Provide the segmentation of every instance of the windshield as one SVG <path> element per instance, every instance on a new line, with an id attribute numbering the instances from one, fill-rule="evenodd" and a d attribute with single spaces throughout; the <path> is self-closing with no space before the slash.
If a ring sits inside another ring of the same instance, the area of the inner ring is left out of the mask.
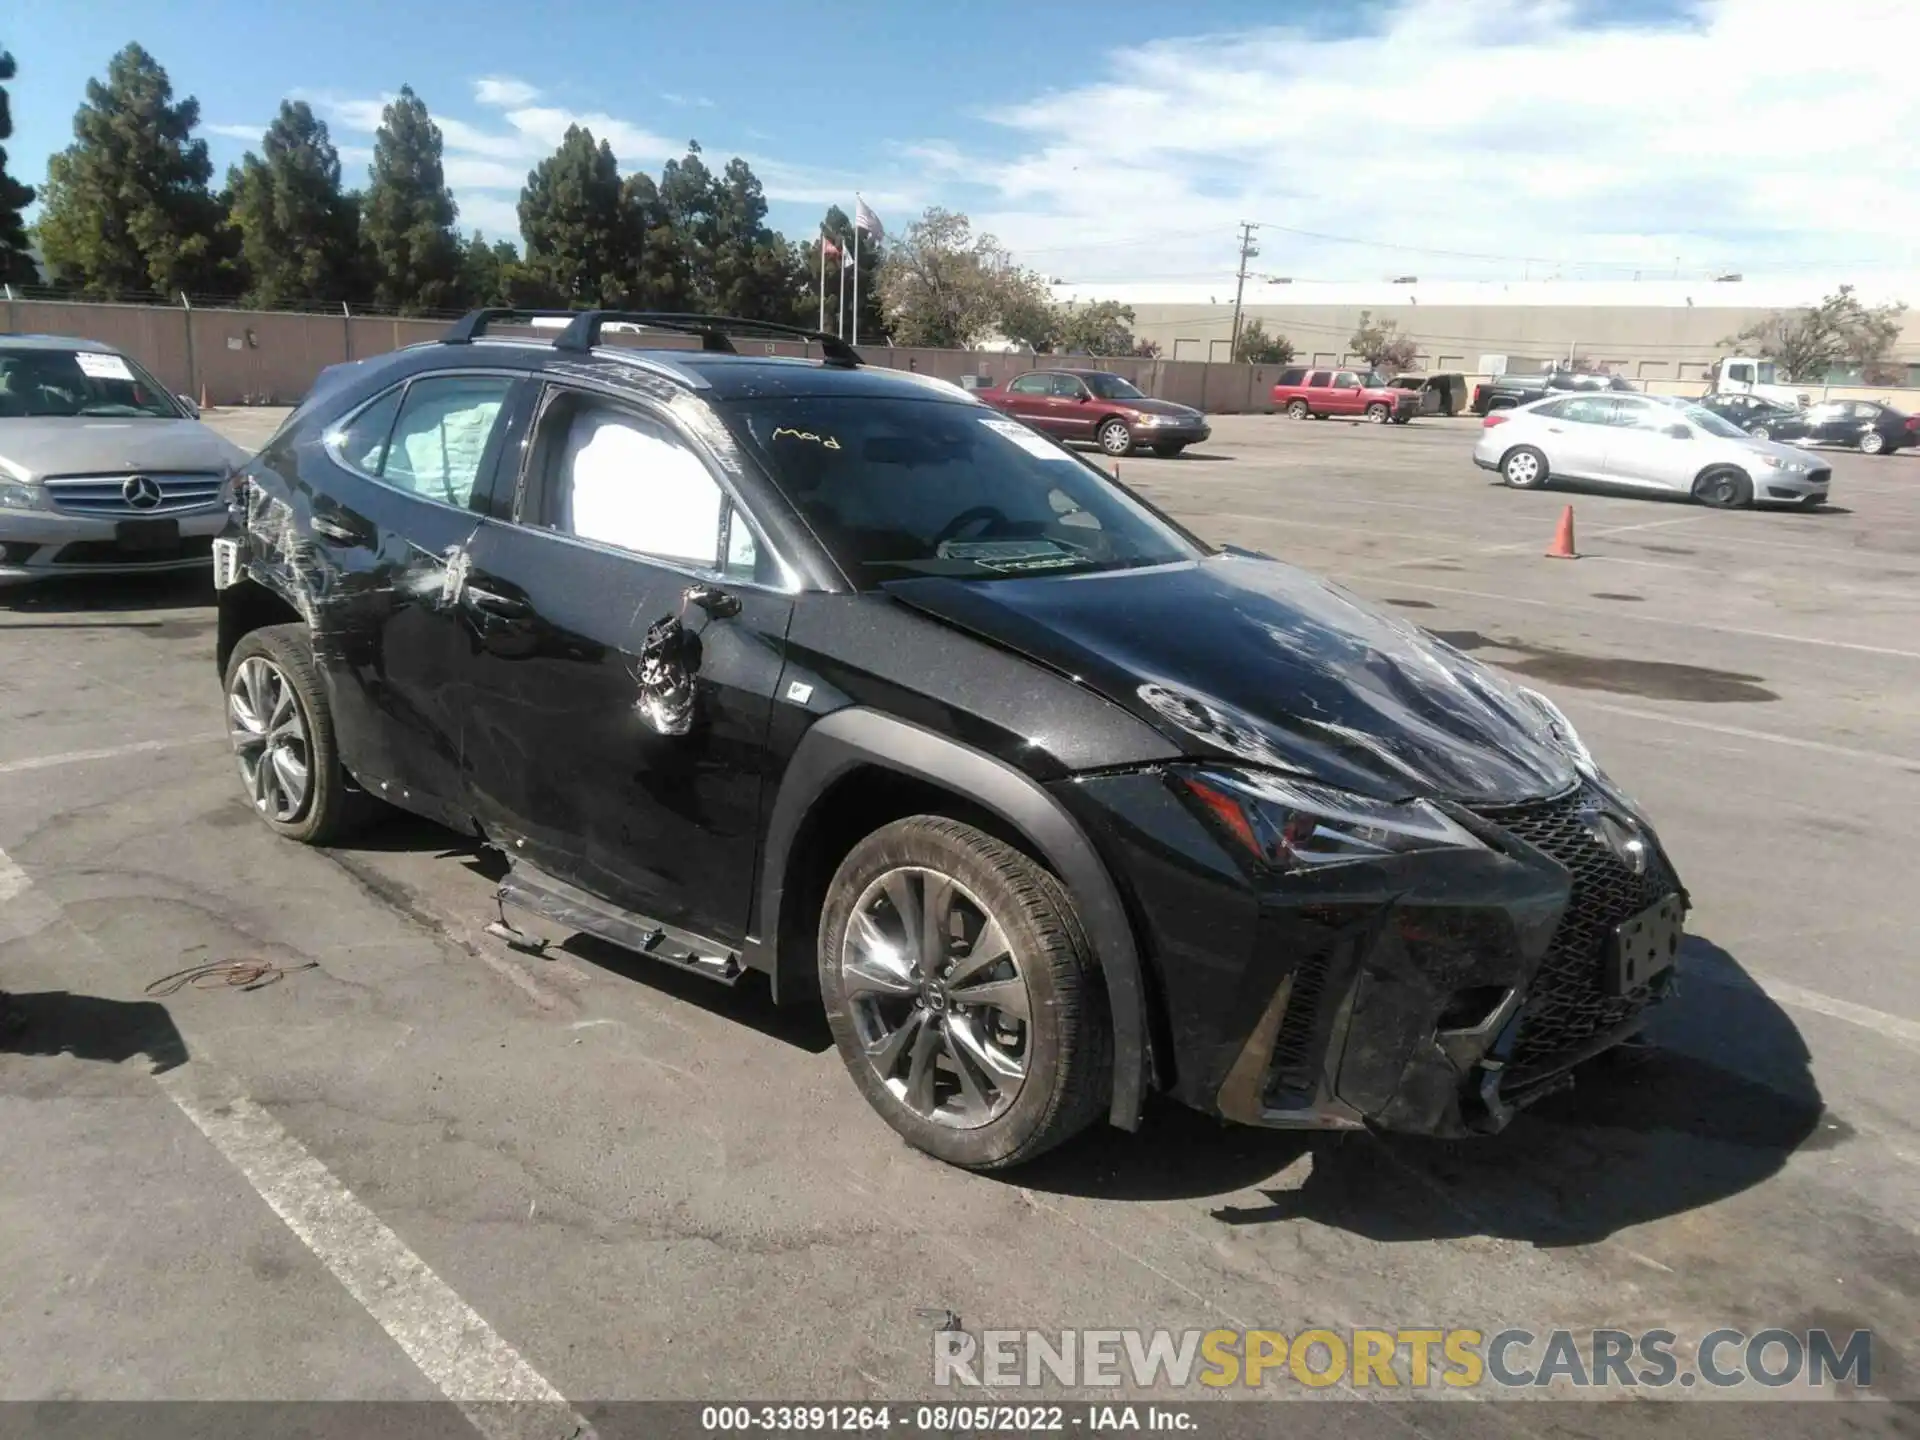
<path id="1" fill-rule="evenodd" d="M 0 348 L 0 418 L 72 417 L 76 416 L 182 418 L 179 407 L 153 377 L 121 355 L 94 351 L 14 348 Z"/>
<path id="2" fill-rule="evenodd" d="M 1689 422 L 1710 434 L 1724 438 L 1747 439 L 1744 431 L 1718 414 L 1704 407 L 1689 403 L 1682 403 L 1676 407 Z"/>
<path id="3" fill-rule="evenodd" d="M 1202 552 L 1071 451 L 988 407 L 933 399 L 818 396 L 732 402 L 719 407 L 732 430 L 759 455 L 779 485 L 854 584 L 865 590 L 892 579 L 931 575 L 973 580 L 1114 570 L 1196 559 Z"/>
<path id="4" fill-rule="evenodd" d="M 1143 392 L 1120 376 L 1103 373 L 1090 373 L 1080 376 L 1095 396 L 1102 399 L 1119 400 L 1146 398 Z"/>

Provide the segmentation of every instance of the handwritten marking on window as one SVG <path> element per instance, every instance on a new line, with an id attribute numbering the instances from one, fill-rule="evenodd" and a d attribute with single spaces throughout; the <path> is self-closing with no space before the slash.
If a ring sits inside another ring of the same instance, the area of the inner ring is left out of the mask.
<path id="1" fill-rule="evenodd" d="M 817 434 L 788 427 L 779 427 L 772 432 L 772 439 L 777 440 L 783 436 L 819 444 L 828 449 L 837 451 L 842 448 L 836 438 L 831 436 L 823 437 Z"/>

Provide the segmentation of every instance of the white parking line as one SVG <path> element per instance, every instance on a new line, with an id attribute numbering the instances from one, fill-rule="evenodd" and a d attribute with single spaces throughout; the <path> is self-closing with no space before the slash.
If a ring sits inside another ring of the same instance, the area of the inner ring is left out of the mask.
<path id="1" fill-rule="evenodd" d="M 553 1436 L 592 1437 L 594 1431 L 555 1388 L 289 1132 L 241 1091 L 236 1081 L 199 1056 L 155 1078 L 160 1089 L 203 1134 L 441 1392 L 490 1440 L 550 1440 Z M 65 916 L 4 851 L 0 849 L 0 926 L 24 905 Z M 68 923 L 80 944 L 99 958 L 90 936 Z"/>
<path id="2" fill-rule="evenodd" d="M 1894 766 L 1909 771 L 1920 769 L 1920 757 L 1902 756 L 1892 753 L 1845 746 L 1753 729 L 1679 717 L 1630 707 L 1589 701 L 1584 707 L 1625 717 L 1835 755 L 1844 758 Z"/>
<path id="3" fill-rule="evenodd" d="M 160 752 L 226 741 L 227 737 L 219 732 L 168 740 L 151 740 L 132 742 L 119 746 L 59 753 L 0 762 L 0 775 L 13 774 L 141 754 Z"/>
<path id="4" fill-rule="evenodd" d="M 1850 1023 L 1886 1037 L 1907 1048 L 1920 1051 L 1920 1024 L 1888 1013 L 1803 988 L 1794 984 L 1769 977 L 1754 975 L 1752 979 L 1766 995 L 1783 1005 L 1806 1010 Z"/>

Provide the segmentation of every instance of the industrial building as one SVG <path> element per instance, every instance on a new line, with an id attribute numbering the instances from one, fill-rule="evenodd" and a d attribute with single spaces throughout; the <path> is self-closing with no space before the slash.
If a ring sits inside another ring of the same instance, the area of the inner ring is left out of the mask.
<path id="1" fill-rule="evenodd" d="M 1630 378 L 1648 381 L 1701 382 L 1714 358 L 1729 351 L 1724 340 L 1775 311 L 1805 308 L 1850 282 L 1864 304 L 1910 304 L 1891 360 L 1905 370 L 1904 385 L 1920 387 L 1920 275 L 1859 278 L 1709 279 L 1450 281 L 1422 282 L 1414 276 L 1386 282 L 1336 283 L 1248 277 L 1242 318 L 1259 320 L 1268 333 L 1286 336 L 1303 362 L 1332 365 L 1350 360 L 1346 347 L 1365 310 L 1377 321 L 1392 321 L 1417 343 L 1421 368 L 1483 374 L 1583 359 Z M 1217 282 L 1060 284 L 1053 287 L 1056 301 L 1075 303 L 1114 299 L 1134 309 L 1136 337 L 1156 342 L 1169 359 L 1226 361 L 1230 354 L 1236 279 L 1231 273 Z M 1829 376 L 1794 377 L 1816 383 L 1859 384 L 1860 376 L 1838 366 Z"/>

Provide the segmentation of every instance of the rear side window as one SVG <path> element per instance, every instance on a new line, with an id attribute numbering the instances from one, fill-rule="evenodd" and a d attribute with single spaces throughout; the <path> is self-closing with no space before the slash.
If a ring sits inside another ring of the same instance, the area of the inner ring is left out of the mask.
<path id="1" fill-rule="evenodd" d="M 430 377 L 414 380 L 406 389 L 379 475 L 387 485 L 463 509 L 469 505 L 488 443 L 513 380 L 506 377 L 475 375 Z"/>
<path id="2" fill-rule="evenodd" d="M 1613 423 L 1615 403 L 1611 398 L 1583 395 L 1578 395 L 1559 401 L 1559 417 L 1576 423 L 1593 424 L 1606 424 Z"/>
<path id="3" fill-rule="evenodd" d="M 1080 380 L 1071 375 L 1057 374 L 1051 378 L 1050 394 L 1055 398 L 1074 400 L 1080 399 L 1086 393 Z"/>
<path id="4" fill-rule="evenodd" d="M 1010 382 L 1007 388 L 1011 393 L 1038 395 L 1046 395 L 1049 390 L 1050 377 L 1045 375 L 1023 375 Z"/>
<path id="5" fill-rule="evenodd" d="M 332 433 L 327 442 L 336 459 L 348 467 L 373 478 L 379 478 L 384 463 L 388 441 L 399 408 L 403 387 L 398 387 L 381 396 Z"/>

